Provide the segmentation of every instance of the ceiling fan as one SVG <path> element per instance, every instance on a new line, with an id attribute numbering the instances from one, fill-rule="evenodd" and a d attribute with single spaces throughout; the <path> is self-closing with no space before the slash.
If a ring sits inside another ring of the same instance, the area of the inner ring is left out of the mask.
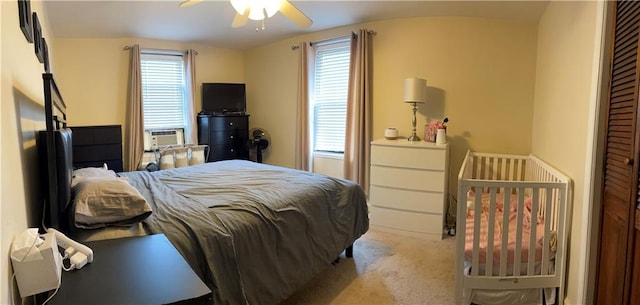
<path id="1" fill-rule="evenodd" d="M 266 18 L 270 18 L 278 12 L 280 12 L 300 27 L 307 28 L 313 24 L 312 20 L 296 7 L 287 0 L 230 0 L 231 4 L 237 12 L 232 23 L 233 28 L 241 27 L 247 24 L 248 19 L 262 21 Z M 185 0 L 178 5 L 181 7 L 185 7 L 193 5 L 204 0 Z"/>

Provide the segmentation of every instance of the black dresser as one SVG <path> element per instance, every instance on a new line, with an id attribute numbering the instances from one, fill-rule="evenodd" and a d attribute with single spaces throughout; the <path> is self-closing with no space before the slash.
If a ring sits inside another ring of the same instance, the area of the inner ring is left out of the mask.
<path id="1" fill-rule="evenodd" d="M 249 152 L 247 147 L 248 135 L 248 121 L 249 115 L 221 115 L 199 114 L 197 118 L 198 130 L 198 143 L 208 145 L 208 157 L 207 162 L 235 159 L 249 159 Z"/>
<path id="2" fill-rule="evenodd" d="M 92 167 L 101 167 L 105 162 L 109 169 L 119 172 L 123 172 L 122 141 L 121 125 L 106 125 L 104 126 L 78 126 L 70 127 L 73 134 L 73 164 L 74 168 Z"/>

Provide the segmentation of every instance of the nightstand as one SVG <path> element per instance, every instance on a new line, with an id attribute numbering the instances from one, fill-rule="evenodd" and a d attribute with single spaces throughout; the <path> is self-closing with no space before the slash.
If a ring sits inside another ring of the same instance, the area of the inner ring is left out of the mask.
<path id="1" fill-rule="evenodd" d="M 212 304 L 212 292 L 200 279 L 166 237 L 162 234 L 133 237 L 96 241 L 84 243 L 94 251 L 94 259 L 92 263 L 86 265 L 81 269 L 68 272 L 63 271 L 60 289 L 56 294 L 47 304 L 53 305 L 100 304 Z"/>
<path id="2" fill-rule="evenodd" d="M 389 140 L 384 139 L 371 142 L 371 156 L 370 183 L 371 225 L 385 231 L 417 237 L 424 237 L 432 239 L 442 239 L 448 192 L 448 144 L 438 145 L 434 143 L 421 141 L 410 142 L 405 139 L 397 140 Z"/>

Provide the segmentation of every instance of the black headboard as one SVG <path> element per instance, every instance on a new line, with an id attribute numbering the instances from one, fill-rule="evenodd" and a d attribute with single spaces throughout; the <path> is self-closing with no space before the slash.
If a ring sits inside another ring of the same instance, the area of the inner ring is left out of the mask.
<path id="1" fill-rule="evenodd" d="M 65 232 L 69 230 L 69 219 L 67 210 L 71 197 L 71 182 L 73 167 L 72 144 L 72 134 L 71 129 L 67 128 L 66 115 L 66 106 L 51 73 L 43 73 L 46 126 L 46 131 L 40 131 L 37 138 L 37 143 L 39 154 L 43 190 L 45 195 L 45 202 L 44 217 L 46 226 L 53 227 Z"/>

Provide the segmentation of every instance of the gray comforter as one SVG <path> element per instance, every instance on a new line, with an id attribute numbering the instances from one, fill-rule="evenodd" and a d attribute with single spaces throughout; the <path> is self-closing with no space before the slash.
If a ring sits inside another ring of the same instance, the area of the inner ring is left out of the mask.
<path id="1" fill-rule="evenodd" d="M 360 187 L 351 182 L 301 171 L 244 161 L 235 160 L 218 162 L 155 172 L 137 172 L 123 173 L 151 204 L 154 213 L 144 222 L 150 232 L 165 234 L 205 283 L 214 290 L 214 304 L 276 304 L 286 298 L 324 268 L 368 229 L 366 198 Z"/>

